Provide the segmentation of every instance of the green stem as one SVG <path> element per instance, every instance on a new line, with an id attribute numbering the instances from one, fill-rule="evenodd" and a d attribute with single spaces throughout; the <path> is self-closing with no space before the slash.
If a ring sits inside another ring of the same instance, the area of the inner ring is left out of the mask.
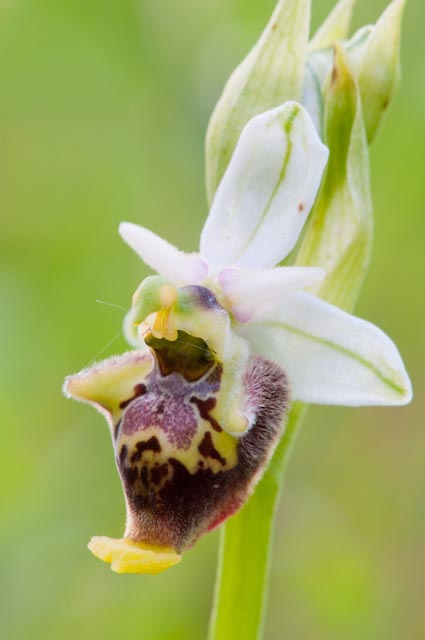
<path id="1" fill-rule="evenodd" d="M 300 403 L 293 403 L 284 435 L 276 450 L 270 465 L 256 488 L 255 492 L 245 507 L 222 527 L 213 611 L 210 623 L 209 640 L 258 640 L 262 637 L 269 573 L 269 563 L 271 552 L 274 520 L 283 483 L 284 474 L 294 441 L 306 411 L 306 406 Z"/>

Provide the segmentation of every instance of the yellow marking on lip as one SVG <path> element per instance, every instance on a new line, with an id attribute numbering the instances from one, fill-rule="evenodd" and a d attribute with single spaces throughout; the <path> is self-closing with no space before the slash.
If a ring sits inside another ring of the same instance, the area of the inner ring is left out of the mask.
<path id="1" fill-rule="evenodd" d="M 188 448 L 179 448 L 169 441 L 166 433 L 155 425 L 143 430 L 143 442 L 155 436 L 160 444 L 161 452 L 154 453 L 144 450 L 139 461 L 130 464 L 129 459 L 137 450 L 137 444 L 141 439 L 140 433 L 128 434 L 121 432 L 118 445 L 120 451 L 123 445 L 127 446 L 128 455 L 126 465 L 140 470 L 144 465 L 151 469 L 155 463 L 164 464 L 171 458 L 175 459 L 183 465 L 190 474 L 196 474 L 199 470 L 199 460 L 204 463 L 204 469 L 210 469 L 213 474 L 230 470 L 238 464 L 238 434 L 231 435 L 223 430 L 219 433 L 212 430 L 209 423 L 202 419 Z M 205 436 L 205 432 L 210 432 L 214 447 L 226 461 L 225 465 L 218 460 L 200 455 L 199 448 Z M 172 482 L 173 474 L 171 468 L 167 478 L 167 482 Z"/>
<path id="2" fill-rule="evenodd" d="M 172 548 L 168 547 L 161 547 L 140 542 L 136 542 L 128 538 L 115 539 L 102 536 L 93 536 L 88 545 L 89 550 L 97 557 L 103 561 L 111 563 L 111 568 L 114 572 L 119 573 L 149 574 L 156 575 L 180 562 L 182 557 Z"/>

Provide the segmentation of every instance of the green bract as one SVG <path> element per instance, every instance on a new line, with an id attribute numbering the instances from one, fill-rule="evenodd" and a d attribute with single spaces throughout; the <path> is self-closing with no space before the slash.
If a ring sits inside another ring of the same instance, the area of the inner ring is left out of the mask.
<path id="1" fill-rule="evenodd" d="M 369 179 L 369 155 L 358 86 L 350 67 L 347 54 L 342 46 L 336 45 L 332 72 L 327 81 L 324 110 L 324 139 L 330 150 L 330 157 L 322 186 L 295 261 L 299 265 L 315 264 L 325 269 L 326 277 L 314 291 L 323 298 L 343 308 L 352 309 L 358 297 L 370 259 L 373 229 L 372 208 Z"/>

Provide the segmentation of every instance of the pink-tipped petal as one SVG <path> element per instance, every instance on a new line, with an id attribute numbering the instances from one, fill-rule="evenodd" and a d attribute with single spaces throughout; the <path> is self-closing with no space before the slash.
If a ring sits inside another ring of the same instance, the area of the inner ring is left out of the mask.
<path id="1" fill-rule="evenodd" d="M 204 260 L 197 254 L 186 254 L 149 230 L 134 223 L 122 222 L 119 228 L 119 233 L 125 241 L 141 258 L 146 264 L 159 274 L 177 286 L 183 286 L 200 283 L 207 275 L 208 267 Z"/>
<path id="2" fill-rule="evenodd" d="M 291 291 L 304 288 L 322 280 L 325 274 L 323 269 L 311 267 L 280 267 L 276 268 L 253 271 L 235 268 L 224 269 L 219 275 L 219 283 L 223 292 L 230 304 L 233 315 L 240 322 L 247 322 L 251 317 L 254 311 L 264 303 L 278 299 Z"/>

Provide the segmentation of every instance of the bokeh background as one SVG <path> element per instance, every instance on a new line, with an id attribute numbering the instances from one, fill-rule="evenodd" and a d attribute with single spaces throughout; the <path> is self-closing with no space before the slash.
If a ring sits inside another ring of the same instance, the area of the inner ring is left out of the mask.
<path id="1" fill-rule="evenodd" d="M 199 640 L 205 637 L 216 563 L 217 532 L 202 539 L 178 567 L 158 577 L 117 576 L 84 548 L 92 534 L 121 536 L 125 511 L 106 426 L 101 416 L 60 396 L 63 377 L 96 359 L 126 349 L 120 334 L 123 310 L 95 302 L 99 299 L 125 308 L 147 270 L 117 236 L 117 225 L 122 218 L 143 223 L 187 250 L 195 250 L 206 211 L 203 177 L 203 143 L 207 121 L 227 76 L 255 40 L 273 8 L 271 0 L 0 0 L 0 235 L 1 527 L 1 635 L 6 640 L 104 639 Z M 420 0 L 409 0 L 403 32 L 403 85 L 371 153 L 376 222 L 374 261 L 357 311 L 389 332 L 401 349 L 417 390 L 413 405 L 399 409 L 312 408 L 291 461 L 276 534 L 266 636 L 267 640 L 418 640 L 425 637 L 424 581 L 425 577 L 424 281 L 425 149 L 425 4 Z M 355 27 L 376 19 L 386 0 L 362 0 L 355 15 Z M 333 4 L 330 0 L 315 0 L 313 21 L 316 26 Z"/>

